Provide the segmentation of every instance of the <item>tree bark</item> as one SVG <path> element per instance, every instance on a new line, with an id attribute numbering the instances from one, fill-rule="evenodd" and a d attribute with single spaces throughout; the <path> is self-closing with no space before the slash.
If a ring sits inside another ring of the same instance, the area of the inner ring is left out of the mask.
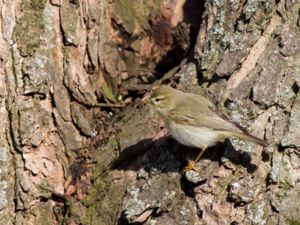
<path id="1" fill-rule="evenodd" d="M 300 123 L 299 69 L 300 57 L 299 3 L 294 1 L 220 1 L 208 0 L 204 2 L 191 0 L 162 1 L 158 0 L 129 2 L 125 0 L 99 1 L 43 1 L 26 0 L 1 2 L 0 71 L 0 115 L 2 123 L 0 134 L 1 145 L 0 150 L 0 224 L 162 224 L 269 224 L 300 224 L 300 177 L 299 173 Z M 256 135 L 267 140 L 271 146 L 264 148 L 239 140 L 233 139 L 208 150 L 200 161 L 200 172 L 182 172 L 187 160 L 197 154 L 197 150 L 180 145 L 166 134 L 163 121 L 151 110 L 147 100 L 152 87 L 160 84 L 169 84 L 181 90 L 205 94 L 236 121 Z"/>

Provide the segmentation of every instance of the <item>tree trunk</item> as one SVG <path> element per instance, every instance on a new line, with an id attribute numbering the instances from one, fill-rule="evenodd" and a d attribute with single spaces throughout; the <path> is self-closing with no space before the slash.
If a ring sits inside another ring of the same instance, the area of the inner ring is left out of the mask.
<path id="1" fill-rule="evenodd" d="M 104 224 L 189 224 L 300 224 L 300 176 L 299 172 L 300 158 L 300 96 L 299 92 L 300 38 L 299 17 L 300 3 L 293 1 L 208 1 L 187 0 L 165 1 L 160 0 L 138 1 L 115 0 L 107 1 L 44 1 L 24 0 L 2 2 L 0 49 L 1 56 L 0 79 L 0 115 L 2 123 L 0 134 L 0 165 L 1 169 L 0 194 L 0 224 Z M 152 87 L 160 84 L 168 84 L 185 91 L 205 94 L 238 123 L 256 135 L 267 140 L 271 145 L 265 148 L 244 141 L 233 139 L 208 150 L 200 161 L 200 172 L 182 172 L 187 160 L 197 154 L 197 150 L 180 145 L 166 134 L 163 121 L 151 110 L 147 101 Z"/>

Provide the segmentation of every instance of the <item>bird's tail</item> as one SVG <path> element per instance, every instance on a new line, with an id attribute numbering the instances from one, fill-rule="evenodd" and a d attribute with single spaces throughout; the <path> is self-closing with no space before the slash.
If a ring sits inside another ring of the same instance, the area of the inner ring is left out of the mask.
<path id="1" fill-rule="evenodd" d="M 249 133 L 232 133 L 233 136 L 241 139 L 255 143 L 265 147 L 269 145 L 269 143 L 268 142 L 253 135 Z"/>

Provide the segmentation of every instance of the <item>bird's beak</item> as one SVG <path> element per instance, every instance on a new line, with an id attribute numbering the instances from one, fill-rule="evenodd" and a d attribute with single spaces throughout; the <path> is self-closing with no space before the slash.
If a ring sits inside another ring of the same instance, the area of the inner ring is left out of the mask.
<path id="1" fill-rule="evenodd" d="M 154 99 L 150 99 L 150 104 L 153 105 L 154 105 Z"/>

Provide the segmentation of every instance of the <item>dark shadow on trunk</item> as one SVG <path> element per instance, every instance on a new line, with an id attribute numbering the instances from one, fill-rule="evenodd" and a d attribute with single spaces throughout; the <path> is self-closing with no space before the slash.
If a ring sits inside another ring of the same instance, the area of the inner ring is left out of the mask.
<path id="1" fill-rule="evenodd" d="M 165 136 L 153 142 L 151 139 L 145 139 L 121 151 L 120 155 L 118 157 L 113 163 L 111 169 L 126 170 L 132 170 L 136 171 L 143 168 L 148 172 L 154 168 L 165 173 L 170 172 L 182 172 L 187 163 L 188 159 L 191 160 L 195 159 L 199 153 L 200 149 L 187 147 L 179 144 L 169 136 Z M 213 162 L 218 162 L 219 166 L 221 163 L 221 158 L 224 157 L 225 148 L 227 154 L 230 154 L 224 158 L 228 158 L 233 164 L 242 166 L 247 169 L 248 173 L 254 173 L 258 167 L 251 163 L 251 157 L 248 153 L 236 151 L 230 142 L 231 141 L 226 141 L 208 149 L 203 155 L 198 163 L 201 168 L 206 168 Z"/>

